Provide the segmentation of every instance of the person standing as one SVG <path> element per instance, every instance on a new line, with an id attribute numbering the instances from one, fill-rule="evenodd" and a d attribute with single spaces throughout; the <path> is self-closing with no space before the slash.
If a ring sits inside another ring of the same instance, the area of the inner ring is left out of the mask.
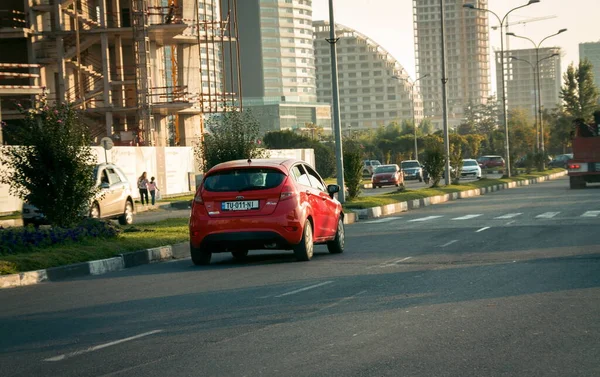
<path id="1" fill-rule="evenodd" d="M 148 205 L 149 203 L 148 190 L 148 184 L 147 173 L 143 172 L 141 176 L 138 178 L 138 182 L 137 183 L 140 195 L 141 204 L 144 205 Z M 145 197 L 145 201 L 144 203 L 144 199 Z"/>
<path id="2" fill-rule="evenodd" d="M 154 207 L 155 203 L 157 191 L 160 191 L 157 186 L 155 179 L 155 177 L 151 177 L 150 181 L 147 185 L 147 188 L 150 194 L 152 207 L 153 205 Z"/>

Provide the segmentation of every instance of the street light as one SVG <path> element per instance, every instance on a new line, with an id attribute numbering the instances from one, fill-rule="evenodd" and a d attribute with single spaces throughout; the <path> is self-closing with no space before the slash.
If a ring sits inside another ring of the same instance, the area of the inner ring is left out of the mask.
<path id="1" fill-rule="evenodd" d="M 418 158 L 418 154 L 417 133 L 417 129 L 415 111 L 415 91 L 414 91 L 417 81 L 429 76 L 429 73 L 415 79 L 411 84 L 406 78 L 404 78 L 397 76 L 392 76 L 393 78 L 404 81 L 410 84 L 411 86 L 412 102 L 411 100 L 412 107 L 411 111 L 412 113 L 412 117 L 414 132 L 414 157 L 416 161 Z"/>
<path id="2" fill-rule="evenodd" d="M 536 69 L 533 63 L 525 59 L 519 58 L 514 56 L 510 56 L 510 59 L 516 61 L 521 61 L 526 63 L 530 65 L 532 69 L 533 73 L 534 83 L 533 87 L 534 89 L 534 114 L 535 118 L 536 136 L 536 147 L 539 152 L 540 147 L 539 134 L 538 114 L 537 107 L 537 93 L 536 86 L 537 88 L 536 75 Z"/>
<path id="3" fill-rule="evenodd" d="M 501 64 L 502 78 L 501 83 L 502 97 L 503 119 L 505 135 L 505 150 L 507 166 L 507 176 L 511 177 L 510 158 L 509 138 L 506 102 L 505 78 L 504 55 L 504 35 L 503 31 L 504 23 L 511 12 L 539 2 L 541 0 L 529 0 L 527 4 L 522 5 L 512 9 L 506 13 L 502 19 L 494 12 L 488 9 L 476 7 L 474 4 L 464 4 L 463 7 L 469 9 L 483 11 L 493 14 L 497 19 L 500 25 L 501 37 Z"/>
<path id="4" fill-rule="evenodd" d="M 540 126 L 541 138 L 541 152 L 545 154 L 544 132 L 543 119 L 542 114 L 541 91 L 541 86 L 540 81 L 541 77 L 540 72 L 540 67 L 539 50 L 542 43 L 549 38 L 560 34 L 568 30 L 565 28 L 559 30 L 559 31 L 544 38 L 537 44 L 531 39 L 527 37 L 517 35 L 511 32 L 506 33 L 506 35 L 527 40 L 531 42 L 534 46 L 536 53 L 537 84 L 538 86 L 538 107 L 539 117 L 538 117 Z M 553 54 L 552 56 L 542 59 L 543 60 L 547 59 L 554 56 L 556 56 L 559 54 Z"/>

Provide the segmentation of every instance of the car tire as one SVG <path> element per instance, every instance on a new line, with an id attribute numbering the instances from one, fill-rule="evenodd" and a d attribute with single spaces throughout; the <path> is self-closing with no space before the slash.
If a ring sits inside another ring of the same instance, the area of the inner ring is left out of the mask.
<path id="1" fill-rule="evenodd" d="M 310 261 L 313 255 L 314 251 L 314 247 L 312 225 L 309 220 L 306 220 L 303 231 L 303 235 L 300 243 L 294 246 L 293 249 L 295 256 L 298 261 Z"/>
<path id="2" fill-rule="evenodd" d="M 199 248 L 196 248 L 190 245 L 190 253 L 193 264 L 197 266 L 204 265 L 209 265 L 211 260 L 212 254 L 211 252 L 204 251 Z"/>
<path id="3" fill-rule="evenodd" d="M 120 225 L 131 225 L 133 222 L 133 207 L 132 202 L 128 200 L 126 203 L 124 213 L 118 219 Z"/>
<path id="4" fill-rule="evenodd" d="M 100 217 L 100 210 L 99 206 L 97 202 L 94 202 L 91 207 L 89 217 L 95 219 L 99 219 Z"/>
<path id="5" fill-rule="evenodd" d="M 343 253 L 345 244 L 345 232 L 343 220 L 340 216 L 338 223 L 336 233 L 334 240 L 327 242 L 327 246 L 328 250 L 331 254 L 336 254 Z"/>
<path id="6" fill-rule="evenodd" d="M 244 260 L 246 259 L 248 254 L 248 250 L 238 250 L 236 251 L 232 251 L 231 253 L 234 259 L 239 260 Z"/>

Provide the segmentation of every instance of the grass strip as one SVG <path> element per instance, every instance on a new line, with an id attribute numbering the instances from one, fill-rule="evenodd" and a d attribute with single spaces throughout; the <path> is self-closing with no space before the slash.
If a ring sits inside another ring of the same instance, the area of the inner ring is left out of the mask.
<path id="1" fill-rule="evenodd" d="M 188 219 L 182 218 L 174 218 L 150 224 L 137 224 L 122 227 L 122 231 L 117 237 L 109 239 L 85 239 L 79 242 L 74 242 L 42 248 L 34 248 L 30 251 L 17 254 L 0 254 L 0 275 L 29 271 L 112 257 L 122 253 L 183 242 L 189 240 L 188 225 Z"/>
<path id="2" fill-rule="evenodd" d="M 540 172 L 534 172 L 509 178 L 495 179 L 491 179 L 483 178 L 483 179 L 467 183 L 462 183 L 458 185 L 441 186 L 436 188 L 424 188 L 412 190 L 397 191 L 385 194 L 377 195 L 366 197 L 359 197 L 351 201 L 347 202 L 343 205 L 345 209 L 363 209 L 385 205 L 435 196 L 481 188 L 506 183 L 536 178 L 547 175 L 564 171 L 564 169 L 557 168 Z"/>

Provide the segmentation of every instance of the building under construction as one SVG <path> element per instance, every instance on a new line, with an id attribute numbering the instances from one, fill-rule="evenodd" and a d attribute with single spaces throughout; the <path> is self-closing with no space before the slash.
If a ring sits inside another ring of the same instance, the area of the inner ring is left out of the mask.
<path id="1" fill-rule="evenodd" d="M 238 82 L 225 82 L 230 78 L 238 79 L 240 75 L 237 17 L 237 0 L 3 0 L 0 5 L 0 41 L 3 52 L 0 56 L 0 118 L 8 122 L 21 116 L 14 103 L 30 101 L 33 107 L 41 94 L 51 101 L 69 102 L 81 109 L 95 141 L 109 135 L 117 145 L 157 146 L 193 145 L 203 133 L 203 120 L 206 115 L 241 106 Z"/>

